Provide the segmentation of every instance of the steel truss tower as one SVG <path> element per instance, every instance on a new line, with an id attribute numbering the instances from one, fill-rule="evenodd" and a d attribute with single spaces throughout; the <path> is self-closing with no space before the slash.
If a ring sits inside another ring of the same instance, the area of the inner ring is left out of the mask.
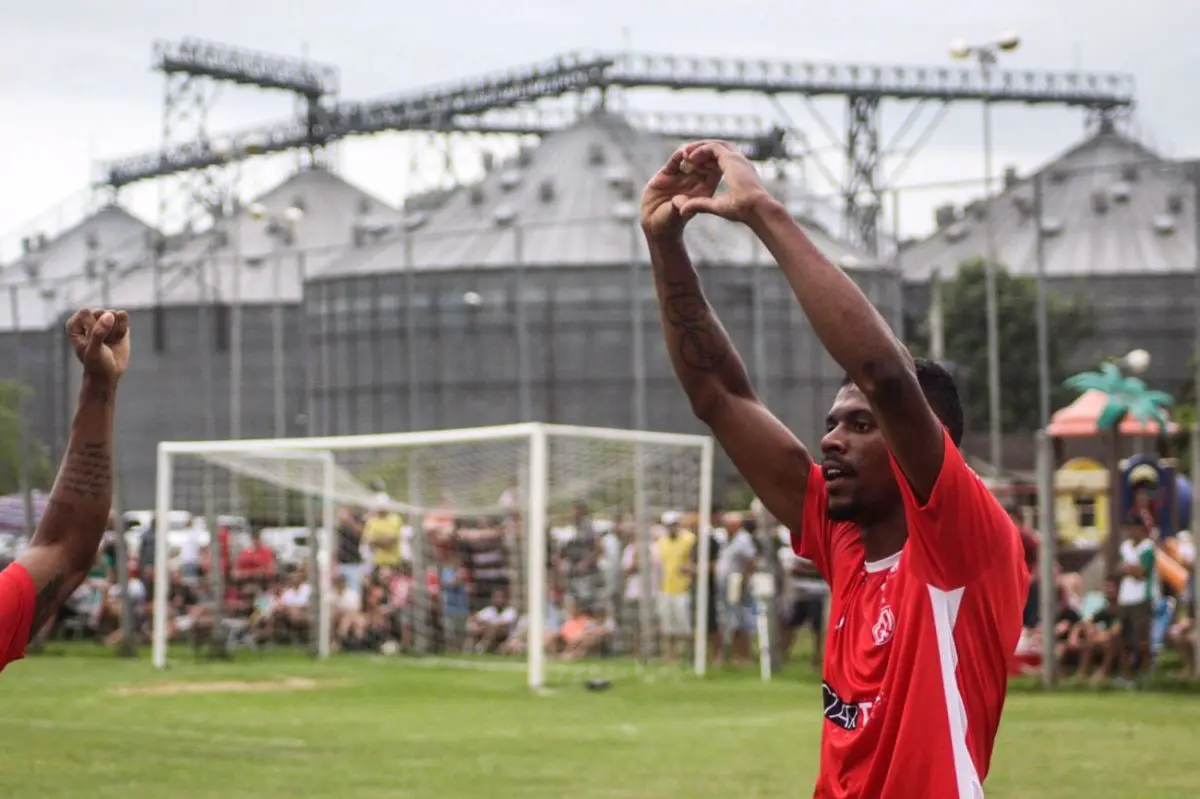
<path id="1" fill-rule="evenodd" d="M 179 191 L 169 192 L 159 186 L 159 229 L 197 229 L 228 212 L 230 204 L 236 200 L 236 184 L 223 168 L 231 161 L 225 157 L 205 159 L 203 155 L 226 150 L 222 138 L 213 136 L 208 127 L 208 116 L 223 87 L 230 84 L 293 93 L 301 103 L 299 117 L 305 134 L 296 146 L 306 151 L 311 162 L 317 158 L 321 142 L 315 134 L 324 118 L 323 100 L 337 92 L 337 70 L 333 67 L 195 40 L 177 42 L 155 42 L 153 68 L 165 76 L 161 148 L 158 153 L 140 158 L 145 162 L 166 162 L 169 153 L 185 153 L 195 164 L 194 168 L 163 173 L 180 176 Z M 105 183 L 117 190 L 124 184 L 107 179 Z"/>
<path id="2" fill-rule="evenodd" d="M 343 138 L 389 131 L 542 135 L 572 124 L 580 115 L 547 112 L 536 105 L 539 101 L 571 94 L 593 99 L 598 110 L 613 90 L 657 89 L 753 94 L 771 99 L 783 120 L 772 123 L 744 116 L 654 114 L 632 123 L 677 138 L 723 138 L 738 142 L 755 160 L 802 159 L 815 164 L 842 195 L 848 239 L 873 254 L 879 251 L 878 223 L 888 183 L 922 146 L 951 103 L 974 102 L 1064 106 L 1084 109 L 1091 124 L 1109 124 L 1134 106 L 1134 81 L 1129 75 L 991 70 L 985 83 L 978 71 L 966 68 L 844 65 L 628 53 L 588 55 L 572 54 L 453 85 L 375 101 L 326 104 L 309 102 L 307 115 L 225 137 L 225 146 L 214 150 L 202 125 L 187 138 L 158 152 L 107 163 L 104 184 L 113 188 L 174 174 L 200 172 L 257 154 L 316 148 Z M 802 97 L 825 136 L 844 153 L 842 176 L 823 166 L 803 130 L 791 121 L 778 99 L 785 96 Z M 232 77 L 241 73 L 229 67 L 220 72 L 210 64 L 204 69 L 174 69 L 189 74 L 299 92 L 295 83 Z M 846 98 L 846 121 L 841 135 L 818 114 L 811 99 L 836 96 Z M 885 146 L 881 122 L 883 101 L 910 103 L 910 113 Z M 930 103 L 939 109 L 909 145 L 900 144 Z M 903 163 L 887 177 L 881 174 L 885 158 L 900 153 Z M 206 44 L 215 52 L 237 52 Z"/>

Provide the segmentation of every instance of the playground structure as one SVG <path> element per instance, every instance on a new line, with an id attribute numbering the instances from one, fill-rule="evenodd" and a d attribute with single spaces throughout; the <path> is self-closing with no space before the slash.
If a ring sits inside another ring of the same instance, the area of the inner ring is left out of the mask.
<path id="1" fill-rule="evenodd" d="M 1102 488 L 1096 469 L 1077 461 L 1065 474 L 1073 476 L 1059 480 L 1060 470 L 1055 470 L 1051 487 L 1054 497 L 1046 497 L 1043 506 L 1054 516 L 1052 529 L 1088 531 L 1095 543 L 1103 542 L 1105 573 L 1112 571 L 1118 561 L 1119 527 L 1135 504 L 1154 519 L 1154 526 L 1173 535 L 1179 528 L 1179 492 L 1174 461 L 1170 459 L 1170 436 L 1179 433 L 1179 426 L 1170 421 L 1168 409 L 1175 402 L 1168 393 L 1149 389 L 1140 378 L 1123 375 L 1116 362 L 1104 362 L 1096 372 L 1079 373 L 1067 379 L 1066 385 L 1081 392 L 1079 398 L 1053 414 L 1045 430 L 1046 468 L 1062 460 L 1062 443 L 1067 439 L 1104 438 L 1107 442 L 1104 468 L 1108 475 Z M 1151 440 L 1164 460 L 1148 456 L 1122 460 L 1122 440 L 1134 438 L 1134 450 L 1143 450 Z M 1150 356 L 1139 350 L 1139 366 L 1144 368 Z M 1061 507 L 1066 525 L 1060 529 L 1057 523 Z M 1098 500 L 1108 507 L 1102 517 L 1098 512 Z M 1060 498 L 1059 484 L 1063 486 L 1066 501 Z"/>
<path id="2" fill-rule="evenodd" d="M 1187 478 L 1179 474 L 1177 461 L 1169 455 L 1170 439 L 1162 436 L 1160 423 L 1154 420 L 1144 421 L 1127 415 L 1119 425 L 1106 430 L 1098 424 L 1108 401 L 1102 391 L 1090 390 L 1054 414 L 1046 430 L 1054 445 L 1056 467 L 1054 474 L 1054 520 L 1058 538 L 1069 545 L 1079 547 L 1098 547 L 1110 540 L 1111 533 L 1135 504 L 1135 487 L 1148 494 L 1156 526 L 1164 537 L 1170 537 L 1190 525 L 1192 487 Z M 1085 457 L 1062 458 L 1066 440 L 1102 437 L 1110 439 L 1108 463 Z M 1145 442 L 1153 441 L 1155 451 L 1164 451 L 1164 456 L 1143 451 L 1121 458 L 1121 441 L 1133 438 L 1136 450 L 1145 450 Z M 1178 434 L 1179 426 L 1167 420 L 1167 436 Z M 1114 497 L 1112 488 L 1115 484 L 1120 489 Z"/>
<path id="3" fill-rule="evenodd" d="M 1175 402 L 1167 393 L 1148 389 L 1141 379 L 1123 375 L 1117 361 L 1102 363 L 1097 371 L 1074 375 L 1064 382 L 1080 394 L 1073 402 L 1057 411 L 1036 435 L 1038 513 L 1042 537 L 1038 578 L 1043 585 L 1054 584 L 1059 563 L 1073 571 L 1084 571 L 1099 550 L 1103 552 L 1103 575 L 1111 574 L 1119 560 L 1120 527 L 1133 514 L 1157 529 L 1162 543 L 1157 552 L 1159 577 L 1181 593 L 1188 581 L 1188 571 L 1174 555 L 1178 535 L 1191 521 L 1192 486 L 1177 472 L 1177 463 L 1171 456 L 1171 437 L 1180 433 L 1180 426 L 1170 420 L 1168 410 Z M 1068 439 L 1102 439 L 1105 452 L 1101 461 L 1085 458 L 1062 459 Z M 1053 640 L 1058 599 L 1056 590 L 1040 592 L 1040 614 L 1043 640 Z M 1145 351 L 1136 351 L 1121 360 L 1135 371 L 1142 371 L 1150 359 Z M 1055 658 L 1042 659 L 1042 679 L 1047 686 L 1056 681 Z M 1132 438 L 1135 454 L 1123 458 L 1124 442 Z M 1200 429 L 1192 428 L 1192 447 L 1200 446 Z M 1199 473 L 1196 450 L 1192 452 L 1194 473 Z M 1060 555 L 1058 546 L 1060 539 L 1069 545 Z M 1095 568 L 1086 569 L 1095 578 Z"/>

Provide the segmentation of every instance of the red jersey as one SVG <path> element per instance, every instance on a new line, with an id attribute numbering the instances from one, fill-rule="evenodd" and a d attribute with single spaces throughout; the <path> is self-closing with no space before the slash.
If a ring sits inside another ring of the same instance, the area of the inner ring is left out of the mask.
<path id="1" fill-rule="evenodd" d="M 248 572 L 254 576 L 269 577 L 275 577 L 276 565 L 274 552 L 269 548 L 260 544 L 240 550 L 236 559 L 236 570 L 240 572 Z"/>
<path id="2" fill-rule="evenodd" d="M 14 562 L 0 573 L 0 670 L 10 663 L 23 657 L 30 636 L 36 600 L 36 589 L 32 579 L 25 567 Z"/>
<path id="3" fill-rule="evenodd" d="M 947 433 L 943 466 L 928 503 L 920 506 L 896 461 L 891 464 L 902 492 L 909 534 L 902 551 L 881 561 L 867 562 L 857 525 L 828 520 L 825 480 L 815 465 L 808 478 L 802 534 L 791 539 L 796 553 L 812 561 L 832 589 L 823 679 L 824 719 L 816 798 L 867 797 L 887 799 L 981 797 L 1006 694 L 1008 667 L 1019 637 L 1029 581 L 1020 539 L 1009 516 L 967 464 Z"/>

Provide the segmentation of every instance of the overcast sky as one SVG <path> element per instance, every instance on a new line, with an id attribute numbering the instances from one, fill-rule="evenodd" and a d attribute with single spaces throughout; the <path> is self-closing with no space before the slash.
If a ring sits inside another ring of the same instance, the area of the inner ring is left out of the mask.
<path id="1" fill-rule="evenodd" d="M 340 67 L 342 98 L 366 99 L 498 70 L 574 50 L 634 50 L 797 60 L 947 65 L 947 43 L 956 36 L 981 41 L 1010 29 L 1021 32 L 1023 47 L 1005 61 L 1014 68 L 1128 72 L 1136 76 L 1139 102 L 1134 131 L 1142 140 L 1169 156 L 1200 156 L 1200 99 L 1194 89 L 1200 58 L 1193 39 L 1200 28 L 1200 1 L 1181 0 L 1013 0 L 988 4 L 950 0 L 860 0 L 856 2 L 616 0 L 594 3 L 541 0 L 452 0 L 388 3 L 365 0 L 211 0 L 196 4 L 150 0 L 3 0 L 0 27 L 0 101 L 6 124 L 0 127 L 0 236 L 7 240 L 31 231 L 83 197 L 95 160 L 157 147 L 161 136 L 162 78 L 149 70 L 153 40 L 193 37 L 327 62 Z M 996 163 L 1031 168 L 1082 138 L 1082 112 L 1002 107 L 996 114 Z M 902 179 L 906 184 L 982 175 L 979 107 L 965 104 L 952 111 Z M 407 145 L 388 136 L 342 145 L 337 162 L 345 177 L 393 203 L 409 188 Z M 212 129 L 235 129 L 289 115 L 290 101 L 248 89 L 229 88 L 212 111 Z M 765 100 L 694 95 L 669 98 L 649 95 L 629 100 L 640 108 L 668 107 L 705 112 L 778 113 Z M 963 193 L 923 192 L 907 199 L 900 218 L 907 233 L 929 229 L 932 204 Z M 137 190 L 127 198 L 136 211 L 152 221 L 156 195 L 151 187 Z M 787 110 L 818 140 L 822 138 L 799 100 L 785 102 Z M 247 169 L 248 183 L 275 181 L 283 165 Z M 834 103 L 820 106 L 831 123 L 840 128 L 844 112 Z M 906 109 L 897 104 L 884 117 L 894 130 Z M 834 152 L 827 152 L 830 165 L 841 165 Z"/>

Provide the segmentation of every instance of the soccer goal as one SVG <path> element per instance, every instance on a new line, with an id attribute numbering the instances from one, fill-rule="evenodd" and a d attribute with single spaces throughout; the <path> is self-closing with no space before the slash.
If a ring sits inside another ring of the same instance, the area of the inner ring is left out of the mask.
<path id="1" fill-rule="evenodd" d="M 484 428 L 340 437 L 159 443 L 156 497 L 153 662 L 159 669 L 189 650 L 230 653 L 276 646 L 306 647 L 316 656 L 361 651 L 479 664 L 479 668 L 525 664 L 531 687 L 545 684 L 548 663 L 625 659 L 636 664 L 682 660 L 703 675 L 709 626 L 709 550 L 713 441 L 702 436 L 528 423 Z M 658 540 L 669 528 L 696 537 L 689 563 L 699 579 L 664 587 Z"/>

